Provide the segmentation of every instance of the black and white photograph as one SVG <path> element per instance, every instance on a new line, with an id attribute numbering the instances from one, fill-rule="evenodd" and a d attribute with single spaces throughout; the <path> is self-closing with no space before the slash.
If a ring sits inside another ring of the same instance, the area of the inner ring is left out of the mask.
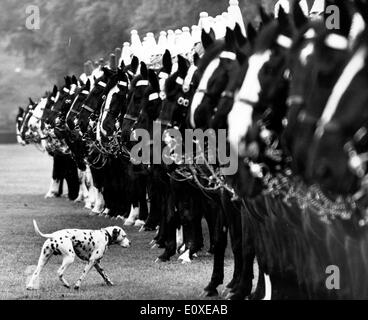
<path id="1" fill-rule="evenodd" d="M 188 315 L 230 317 L 232 300 L 242 300 L 243 306 L 259 300 L 367 300 L 368 294 L 368 0 L 0 0 L 0 300 L 139 300 L 141 305 L 127 304 L 135 315 L 153 319 L 177 318 Z"/>

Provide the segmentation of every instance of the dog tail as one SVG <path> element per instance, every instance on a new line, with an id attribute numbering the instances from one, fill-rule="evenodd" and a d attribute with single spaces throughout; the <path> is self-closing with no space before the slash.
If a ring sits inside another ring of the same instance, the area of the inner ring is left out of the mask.
<path id="1" fill-rule="evenodd" d="M 41 236 L 41 237 L 50 238 L 53 236 L 49 234 L 43 234 L 39 229 L 37 224 L 35 220 L 33 218 L 33 223 L 35 230 L 35 232 Z"/>

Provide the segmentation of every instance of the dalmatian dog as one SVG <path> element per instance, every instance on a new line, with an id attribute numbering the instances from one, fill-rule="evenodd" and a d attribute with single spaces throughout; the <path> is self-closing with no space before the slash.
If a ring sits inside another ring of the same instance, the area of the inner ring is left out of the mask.
<path id="1" fill-rule="evenodd" d="M 49 234 L 43 234 L 39 229 L 35 220 L 33 220 L 34 227 L 37 234 L 48 239 L 44 242 L 37 266 L 26 288 L 29 290 L 35 290 L 38 282 L 40 273 L 42 269 L 46 264 L 52 255 L 62 255 L 63 259 L 60 267 L 57 272 L 60 280 L 65 287 L 70 288 L 70 286 L 64 277 L 64 273 L 70 265 L 74 262 L 75 256 L 87 262 L 82 274 L 75 284 L 74 289 L 78 290 L 82 282 L 85 278 L 92 267 L 94 267 L 104 280 L 107 285 L 114 285 L 100 266 L 100 262 L 109 245 L 116 244 L 127 249 L 131 244 L 122 228 L 117 226 L 106 227 L 99 230 L 65 229 Z"/>

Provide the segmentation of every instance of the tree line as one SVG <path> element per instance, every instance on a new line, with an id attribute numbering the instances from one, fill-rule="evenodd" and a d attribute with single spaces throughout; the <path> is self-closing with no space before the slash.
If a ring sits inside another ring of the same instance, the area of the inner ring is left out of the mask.
<path id="1" fill-rule="evenodd" d="M 157 35 L 162 30 L 174 29 L 197 24 L 200 11 L 206 11 L 213 16 L 220 14 L 228 8 L 228 0 L 127 0 L 35 0 L 31 3 L 27 0 L 3 0 L 2 9 L 0 13 L 0 32 L 7 39 L 7 51 L 23 55 L 26 67 L 42 67 L 51 80 L 60 81 L 65 74 L 80 74 L 83 70 L 83 63 L 89 59 L 94 61 L 102 57 L 107 59 L 107 55 L 117 47 L 121 47 L 123 42 L 130 40 L 130 33 L 131 29 L 137 29 L 142 37 L 148 32 L 153 32 Z M 263 4 L 268 11 L 272 10 L 276 0 L 238 0 L 245 22 L 257 23 L 258 15 L 258 5 Z M 40 11 L 40 30 L 29 30 L 25 27 L 26 13 L 26 7 L 31 4 L 39 7 Z"/>

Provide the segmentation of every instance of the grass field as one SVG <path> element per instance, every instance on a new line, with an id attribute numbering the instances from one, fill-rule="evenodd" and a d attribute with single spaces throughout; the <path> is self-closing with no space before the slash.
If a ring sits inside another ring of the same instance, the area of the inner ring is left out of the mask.
<path id="1" fill-rule="evenodd" d="M 49 156 L 40 152 L 33 146 L 22 147 L 17 145 L 0 145 L 0 299 L 84 299 L 89 300 L 100 299 L 198 299 L 203 289 L 210 279 L 212 268 L 212 257 L 201 256 L 189 265 L 182 265 L 175 256 L 170 263 L 153 263 L 162 249 L 150 249 L 149 244 L 155 233 L 139 233 L 135 227 L 124 227 L 133 246 L 128 249 L 112 246 L 101 263 L 116 286 L 110 287 L 104 285 L 102 279 L 95 270 L 91 270 L 79 292 L 62 287 L 56 273 L 61 261 L 60 256 L 54 256 L 46 266 L 41 274 L 41 289 L 32 293 L 25 289 L 26 281 L 37 262 L 44 239 L 35 234 L 31 219 L 36 219 L 41 230 L 46 233 L 65 228 L 79 228 L 96 229 L 112 225 L 119 225 L 119 222 L 99 217 L 90 217 L 82 205 L 71 202 L 64 198 L 56 199 L 44 199 L 44 195 L 47 191 L 51 174 L 52 161 Z M 66 274 L 66 279 L 73 284 L 83 271 L 84 263 L 77 259 Z M 232 274 L 232 258 L 228 251 L 225 266 L 225 283 L 229 282 Z"/>

